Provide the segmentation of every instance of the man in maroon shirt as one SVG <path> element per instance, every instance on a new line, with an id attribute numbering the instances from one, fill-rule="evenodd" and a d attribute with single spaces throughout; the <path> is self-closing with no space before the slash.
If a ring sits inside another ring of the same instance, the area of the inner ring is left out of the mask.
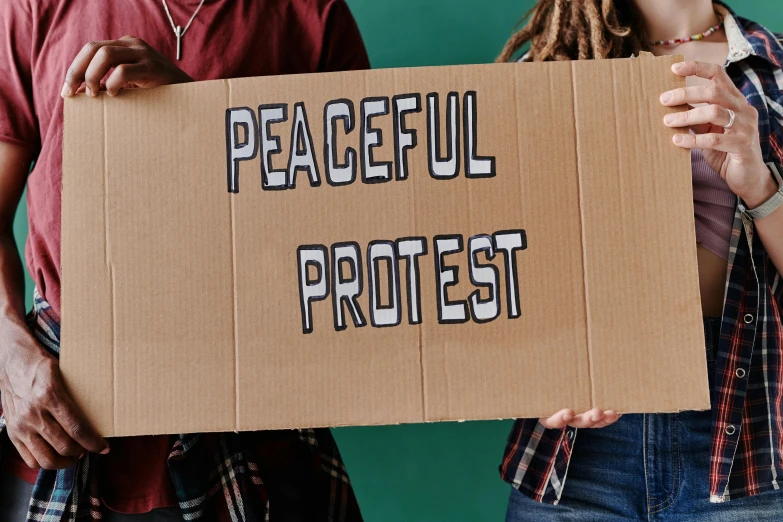
<path id="1" fill-rule="evenodd" d="M 73 520 L 82 516 L 106 520 L 257 520 L 269 515 L 272 520 L 359 520 L 358 508 L 328 431 L 188 435 L 104 440 L 89 426 L 65 390 L 55 356 L 59 349 L 61 172 L 63 119 L 62 99 L 83 90 L 92 97 L 105 88 L 110 96 L 125 88 L 142 88 L 197 80 L 369 68 L 362 39 L 344 0 L 0 0 L 0 394 L 5 431 L 0 462 L 0 520 L 17 520 L 30 505 L 30 519 Z M 12 236 L 12 219 L 26 185 L 29 225 L 26 261 L 40 297 L 29 323 L 25 320 L 22 268 Z"/>

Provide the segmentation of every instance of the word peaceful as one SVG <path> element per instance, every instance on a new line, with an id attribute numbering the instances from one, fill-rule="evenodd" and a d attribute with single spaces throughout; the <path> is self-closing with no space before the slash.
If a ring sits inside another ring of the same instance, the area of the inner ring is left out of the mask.
<path id="1" fill-rule="evenodd" d="M 399 182 L 408 178 L 408 151 L 417 146 L 417 130 L 406 127 L 407 114 L 421 112 L 421 93 L 396 95 L 391 100 L 387 97 L 370 97 L 360 101 L 360 154 L 352 147 L 339 147 L 338 124 L 342 121 L 342 133 L 347 135 L 354 132 L 356 125 L 354 101 L 346 99 L 330 100 L 321 111 L 324 141 L 322 164 L 327 183 L 332 186 L 350 185 L 355 182 L 360 170 L 362 183 L 381 183 L 393 180 L 392 162 L 379 162 L 374 159 L 374 149 L 384 144 L 383 132 L 372 125 L 375 119 L 389 115 L 393 118 L 394 176 Z M 239 193 L 239 163 L 253 160 L 260 153 L 262 190 L 283 190 L 296 188 L 296 176 L 299 171 L 306 172 L 311 186 L 321 186 L 322 178 L 305 103 L 299 102 L 293 105 L 290 147 L 286 169 L 272 170 L 272 156 L 282 153 L 280 136 L 273 133 L 272 125 L 289 121 L 289 104 L 259 105 L 257 113 L 246 106 L 227 109 L 225 118 L 227 154 L 228 192 Z M 427 142 L 429 174 L 436 179 L 448 180 L 459 176 L 461 167 L 460 142 L 463 142 L 465 176 L 469 178 L 495 177 L 495 157 L 480 157 L 477 153 L 477 92 L 469 91 L 464 94 L 462 101 L 462 126 L 459 119 L 460 98 L 457 92 L 447 94 L 445 134 L 446 152 L 442 155 L 441 142 L 440 102 L 438 93 L 427 94 Z"/>

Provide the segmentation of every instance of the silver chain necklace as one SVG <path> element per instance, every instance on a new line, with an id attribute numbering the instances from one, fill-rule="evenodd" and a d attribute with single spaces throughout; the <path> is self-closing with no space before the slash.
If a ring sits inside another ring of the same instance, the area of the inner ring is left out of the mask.
<path id="1" fill-rule="evenodd" d="M 188 29 L 202 7 L 205 1 L 206 0 L 202 0 L 194 12 L 184 29 L 180 26 L 176 25 L 169 10 L 166 0 L 161 0 L 166 13 L 168 17 L 177 40 L 177 48 L 176 59 L 181 60 L 181 44 L 182 38 Z"/>

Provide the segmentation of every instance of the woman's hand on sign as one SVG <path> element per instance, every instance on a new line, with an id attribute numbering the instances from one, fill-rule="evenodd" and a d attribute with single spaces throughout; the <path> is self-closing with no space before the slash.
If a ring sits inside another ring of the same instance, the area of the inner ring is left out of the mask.
<path id="1" fill-rule="evenodd" d="M 692 105 L 691 110 L 667 115 L 664 123 L 671 128 L 690 128 L 694 133 L 676 134 L 673 139 L 676 145 L 689 149 L 702 149 L 706 163 L 727 182 L 730 189 L 752 208 L 764 202 L 777 190 L 774 180 L 765 164 L 761 150 L 757 110 L 752 106 L 720 65 L 701 62 L 685 62 L 672 65 L 672 72 L 683 77 L 696 77 L 708 80 L 707 84 L 675 89 L 662 94 L 661 103 L 667 106 Z"/>
<path id="2" fill-rule="evenodd" d="M 562 429 L 568 426 L 575 428 L 603 428 L 615 423 L 621 416 L 612 410 L 602 410 L 597 408 L 581 414 L 575 414 L 573 410 L 567 409 L 563 409 L 550 417 L 538 419 L 545 428 L 552 429 Z"/>
<path id="3" fill-rule="evenodd" d="M 69 467 L 81 456 L 88 451 L 96 453 L 108 453 L 109 444 L 95 432 L 66 391 L 57 360 L 46 352 L 29 333 L 21 329 L 12 335 L 4 331 L 3 343 L 8 343 L 7 355 L 0 368 L 0 381 L 2 412 L 5 418 L 9 438 L 29 468 L 58 469 Z"/>
<path id="4" fill-rule="evenodd" d="M 83 82 L 85 92 L 90 96 L 96 96 L 103 86 L 109 95 L 114 96 L 123 88 L 148 88 L 170 84 L 192 82 L 191 78 L 168 59 L 139 38 L 126 36 L 118 40 L 96 41 L 87 43 L 78 54 L 68 69 L 61 95 L 66 98 L 80 92 Z"/>

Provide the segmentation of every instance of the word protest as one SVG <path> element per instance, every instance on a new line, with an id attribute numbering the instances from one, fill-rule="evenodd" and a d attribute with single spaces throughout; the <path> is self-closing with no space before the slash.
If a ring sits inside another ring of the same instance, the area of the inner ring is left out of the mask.
<path id="1" fill-rule="evenodd" d="M 516 253 L 527 248 L 525 231 L 509 231 L 488 235 L 479 235 L 469 238 L 467 252 L 470 269 L 470 281 L 478 288 L 486 288 L 489 294 L 487 298 L 482 298 L 478 289 L 472 292 L 467 299 L 450 300 L 447 293 L 449 288 L 459 283 L 459 268 L 448 264 L 446 256 L 464 252 L 465 242 L 462 235 L 436 236 L 433 240 L 434 263 L 437 283 L 438 322 L 442 324 L 463 323 L 472 320 L 478 323 L 493 321 L 500 316 L 500 281 L 497 266 L 479 261 L 480 254 L 488 261 L 494 260 L 496 251 L 502 253 L 504 260 L 508 317 L 512 319 L 520 317 Z M 329 250 L 324 245 L 307 245 L 298 247 L 299 292 L 303 333 L 312 333 L 312 303 L 326 299 L 331 294 L 335 330 L 339 331 L 347 329 L 346 306 L 355 327 L 367 326 L 367 321 L 357 300 L 364 288 L 362 252 L 356 242 L 334 243 Z M 402 322 L 401 277 L 397 265 L 399 260 L 405 260 L 406 266 L 404 286 L 407 300 L 408 324 L 421 324 L 420 265 L 418 259 L 428 253 L 427 240 L 423 238 L 402 238 L 395 241 L 371 241 L 366 252 L 366 264 L 370 322 L 374 328 L 399 326 Z M 315 278 L 310 277 L 311 268 L 316 273 Z M 384 279 L 386 291 L 382 290 Z"/>

